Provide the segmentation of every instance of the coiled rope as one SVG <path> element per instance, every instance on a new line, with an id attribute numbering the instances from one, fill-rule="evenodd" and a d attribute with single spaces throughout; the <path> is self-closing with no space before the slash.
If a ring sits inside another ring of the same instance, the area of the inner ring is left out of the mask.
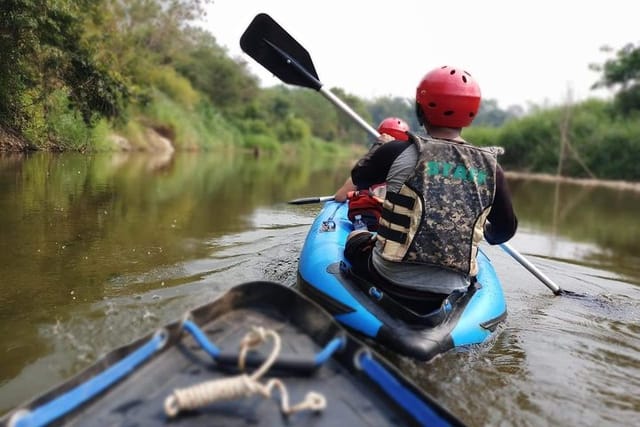
<path id="1" fill-rule="evenodd" d="M 286 415 L 305 410 L 321 411 L 326 408 L 326 400 L 323 395 L 313 391 L 308 392 L 304 400 L 293 406 L 289 406 L 289 399 L 288 392 L 283 382 L 276 378 L 271 379 L 264 384 L 259 382 L 260 377 L 266 373 L 275 361 L 281 349 L 281 338 L 274 330 L 261 327 L 255 327 L 242 339 L 238 361 L 238 367 L 242 372 L 245 367 L 245 358 L 249 350 L 262 344 L 270 337 L 273 341 L 273 348 L 270 355 L 252 375 L 243 374 L 228 378 L 212 380 L 183 389 L 176 389 L 165 399 L 164 406 L 166 415 L 173 418 L 182 410 L 192 410 L 208 405 L 217 401 L 232 400 L 258 395 L 269 398 L 274 387 L 278 388 L 281 398 L 281 411 Z"/>

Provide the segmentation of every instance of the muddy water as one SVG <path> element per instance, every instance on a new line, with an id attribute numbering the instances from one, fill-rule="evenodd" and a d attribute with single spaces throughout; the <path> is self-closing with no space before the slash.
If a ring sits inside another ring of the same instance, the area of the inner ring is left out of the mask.
<path id="1" fill-rule="evenodd" d="M 164 165 L 142 156 L 78 156 L 66 155 L 36 155 L 28 158 L 0 158 L 0 353 L 0 411 L 5 411 L 85 367 L 102 354 L 180 316 L 183 311 L 210 300 L 234 284 L 263 279 L 294 285 L 299 250 L 319 205 L 291 206 L 284 202 L 297 197 L 331 194 L 344 180 L 347 166 L 237 156 L 180 154 Z M 521 229 L 511 243 L 563 288 L 588 294 L 586 298 L 557 297 L 500 249 L 485 248 L 504 284 L 509 316 L 492 341 L 479 347 L 445 355 L 424 366 L 398 360 L 403 370 L 469 425 L 632 425 L 640 415 L 640 271 L 638 263 L 640 194 L 518 180 L 510 182 Z"/>

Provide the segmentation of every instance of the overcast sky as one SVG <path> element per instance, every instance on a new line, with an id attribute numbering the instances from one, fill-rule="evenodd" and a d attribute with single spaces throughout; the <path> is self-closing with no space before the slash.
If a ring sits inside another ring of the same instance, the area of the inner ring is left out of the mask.
<path id="1" fill-rule="evenodd" d="M 321 81 L 327 87 L 340 87 L 348 92 L 366 98 L 388 95 L 413 98 L 417 84 L 426 72 L 441 65 L 453 65 L 467 69 L 480 83 L 483 97 L 498 100 L 499 106 L 538 104 L 559 104 L 571 96 L 576 101 L 592 96 L 610 96 L 606 91 L 593 92 L 588 89 L 601 76 L 588 68 L 590 63 L 602 63 L 611 56 L 600 52 L 601 45 L 608 45 L 617 50 L 626 44 L 640 42 L 640 31 L 638 7 L 633 0 L 584 1 L 549 0 L 521 1 L 477 0 L 431 1 L 425 0 L 365 1 L 333 0 L 311 1 L 276 0 L 214 0 L 214 4 L 209 6 L 205 26 L 233 57 L 243 57 L 264 86 L 270 86 L 281 82 L 239 49 L 239 38 L 255 15 L 262 12 L 269 14 L 309 51 Z"/>

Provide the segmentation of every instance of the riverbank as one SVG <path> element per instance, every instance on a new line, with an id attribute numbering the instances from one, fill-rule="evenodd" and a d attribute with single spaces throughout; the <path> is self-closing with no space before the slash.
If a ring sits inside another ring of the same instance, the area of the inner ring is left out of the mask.
<path id="1" fill-rule="evenodd" d="M 640 182 L 566 177 L 554 175 L 528 172 L 504 171 L 507 177 L 513 179 L 524 179 L 545 182 L 554 182 L 596 187 L 603 187 L 620 190 L 640 192 Z M 145 128 L 145 139 L 149 144 L 144 148 L 132 145 L 128 139 L 120 135 L 113 134 L 108 137 L 109 142 L 113 145 L 112 151 L 121 151 L 125 152 L 136 151 L 147 151 L 172 156 L 176 149 L 174 143 L 164 135 L 152 128 Z M 0 152 L 25 152 L 33 149 L 27 140 L 0 126 Z M 351 158 L 358 158 L 364 153 L 363 148 L 352 144 L 349 148 Z"/>
<path id="2" fill-rule="evenodd" d="M 613 189 L 640 192 L 640 182 L 636 182 L 615 180 L 591 179 L 587 178 L 575 178 L 546 174 L 523 172 L 505 171 L 505 175 L 509 178 L 514 179 L 524 179 L 544 182 L 573 184 L 578 185 L 594 187 L 604 187 Z"/>
<path id="3" fill-rule="evenodd" d="M 132 141 L 121 135 L 115 133 L 108 135 L 106 139 L 109 147 L 103 147 L 104 151 L 145 151 L 164 154 L 166 153 L 171 154 L 175 151 L 174 143 L 170 135 L 166 135 L 161 129 L 146 127 L 141 132 L 145 145 L 131 143 Z M 23 137 L 13 132 L 6 129 L 0 125 L 0 152 L 4 152 L 23 153 L 29 151 L 38 151 L 39 149 L 32 145 Z M 59 151 L 54 148 L 53 151 Z"/>
<path id="4" fill-rule="evenodd" d="M 16 134 L 7 130 L 2 126 L 0 124 L 0 152 L 23 152 L 28 150 L 29 146 L 28 141 Z"/>

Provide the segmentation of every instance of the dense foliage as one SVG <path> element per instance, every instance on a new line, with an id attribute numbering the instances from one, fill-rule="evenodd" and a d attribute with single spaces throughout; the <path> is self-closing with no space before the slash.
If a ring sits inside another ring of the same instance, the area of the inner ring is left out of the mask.
<path id="1" fill-rule="evenodd" d="M 615 58 L 607 60 L 604 64 L 591 64 L 590 68 L 594 70 L 603 73 L 601 79 L 593 85 L 593 88 L 603 87 L 620 89 L 616 94 L 614 101 L 617 112 L 624 116 L 631 115 L 640 109 L 640 45 L 629 43 L 615 53 Z M 613 49 L 605 45 L 601 50 L 609 53 L 613 53 Z"/>
<path id="2" fill-rule="evenodd" d="M 194 24 L 204 18 L 209 0 L 7 0 L 0 2 L 0 135 L 18 135 L 36 149 L 87 150 L 113 149 L 112 135 L 122 135 L 130 144 L 128 148 L 144 148 L 148 143 L 148 128 L 169 139 L 177 149 L 204 149 L 218 146 L 280 151 L 288 144 L 296 149 L 335 150 L 346 142 L 366 146 L 372 138 L 315 91 L 281 85 L 262 89 L 242 59 L 231 58 L 211 34 Z M 494 99 L 484 99 L 474 125 L 464 132 L 471 141 L 483 145 L 502 145 L 507 151 L 501 162 L 513 169 L 570 175 L 636 180 L 640 179 L 636 158 L 640 142 L 640 47 L 630 44 L 615 52 L 615 57 L 594 68 L 603 74 L 594 87 L 609 87 L 618 90 L 612 102 L 591 100 L 575 105 L 525 111 L 516 105 L 502 110 Z M 413 100 L 393 97 L 364 100 L 335 87 L 332 91 L 374 126 L 387 116 L 401 117 L 418 130 Z"/>

